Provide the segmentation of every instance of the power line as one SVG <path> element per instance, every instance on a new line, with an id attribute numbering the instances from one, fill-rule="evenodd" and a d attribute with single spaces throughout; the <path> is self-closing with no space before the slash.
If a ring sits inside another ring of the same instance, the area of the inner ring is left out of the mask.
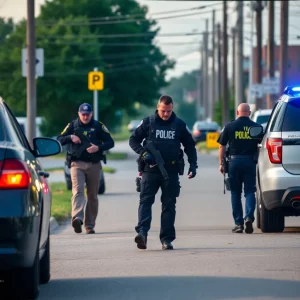
<path id="1" fill-rule="evenodd" d="M 119 34 L 101 34 L 81 35 L 54 35 L 49 37 L 48 39 L 53 39 L 57 38 L 64 39 L 70 39 L 74 38 L 79 39 L 77 38 L 88 39 L 94 39 L 98 38 L 105 39 L 122 38 L 135 37 L 165 37 L 192 36 L 203 35 L 204 33 L 202 32 L 176 33 L 160 34 L 156 32 L 145 32 L 143 33 L 139 33 Z"/>
<path id="2" fill-rule="evenodd" d="M 136 22 L 139 21 L 148 21 L 150 20 L 146 19 L 138 20 L 140 19 L 124 20 L 118 20 L 121 19 L 129 19 L 133 17 L 145 16 L 145 14 L 134 14 L 132 15 L 107 16 L 94 18 L 89 18 L 88 21 L 93 22 L 101 21 L 102 20 L 106 21 L 107 22 L 95 23 L 81 23 L 81 21 L 77 22 L 65 22 L 66 26 L 67 25 L 79 26 L 84 24 L 88 25 L 113 24 L 118 24 L 113 22 L 113 23 L 107 21 L 113 21 L 117 20 L 117 22 L 121 21 L 126 23 L 126 21 Z M 171 13 L 176 13 L 188 11 L 199 10 L 214 6 L 221 4 L 221 2 L 217 2 L 219 3 L 215 3 L 206 5 L 198 6 L 193 8 L 177 10 L 166 11 L 154 13 L 149 14 L 151 15 L 159 15 Z M 39 24 L 39 25 L 50 26 L 57 24 L 59 22 L 56 20 L 45 20 L 41 21 L 40 19 Z M 163 18 L 155 18 L 158 19 L 162 19 L 166 17 L 161 17 Z M 170 16 L 173 17 L 178 17 L 176 16 Z M 202 13 L 206 13 L 208 12 L 204 12 Z M 199 13 L 194 13 L 197 14 Z"/>
<path id="3" fill-rule="evenodd" d="M 40 26 L 51 26 L 59 24 L 59 25 L 70 26 L 82 26 L 87 25 L 85 26 L 100 25 L 105 25 L 120 24 L 142 22 L 149 22 L 158 20 L 162 20 L 178 18 L 191 16 L 205 14 L 210 13 L 210 11 L 205 11 L 203 12 L 197 12 L 186 14 L 177 15 L 171 16 L 167 16 L 155 18 L 147 19 L 148 18 L 136 19 L 121 20 L 111 21 L 91 21 L 65 22 L 61 25 L 58 21 L 51 23 L 44 23 L 38 22 L 39 27 Z M 221 9 L 217 9 L 215 10 L 219 10 Z"/>

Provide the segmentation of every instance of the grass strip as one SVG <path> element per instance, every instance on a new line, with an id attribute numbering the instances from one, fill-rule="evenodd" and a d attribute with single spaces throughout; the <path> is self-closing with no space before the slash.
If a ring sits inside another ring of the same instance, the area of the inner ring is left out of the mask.
<path id="1" fill-rule="evenodd" d="M 58 223 L 61 223 L 67 220 L 71 217 L 71 204 L 72 192 L 66 188 L 66 184 L 64 183 L 51 183 L 49 184 L 52 195 L 52 200 L 51 215 L 55 218 Z"/>

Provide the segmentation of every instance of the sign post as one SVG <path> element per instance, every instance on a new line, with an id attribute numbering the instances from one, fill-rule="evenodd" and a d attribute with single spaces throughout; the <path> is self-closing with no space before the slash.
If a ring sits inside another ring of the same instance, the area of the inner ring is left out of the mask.
<path id="1" fill-rule="evenodd" d="M 89 72 L 88 75 L 88 88 L 89 90 L 93 90 L 93 101 L 94 119 L 97 120 L 98 120 L 98 90 L 103 90 L 104 86 L 104 75 L 102 72 L 98 72 L 98 69 L 99 68 L 95 67 L 93 72 Z"/>

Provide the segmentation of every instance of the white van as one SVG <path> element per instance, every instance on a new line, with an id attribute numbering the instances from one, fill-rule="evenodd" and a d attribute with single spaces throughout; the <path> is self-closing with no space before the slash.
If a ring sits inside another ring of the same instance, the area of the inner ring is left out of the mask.
<path id="1" fill-rule="evenodd" d="M 27 117 L 16 117 L 16 118 L 18 122 L 22 128 L 26 136 L 28 136 L 27 133 Z M 36 117 L 36 137 L 42 137 L 42 135 L 40 131 L 40 126 L 42 123 L 42 117 Z"/>

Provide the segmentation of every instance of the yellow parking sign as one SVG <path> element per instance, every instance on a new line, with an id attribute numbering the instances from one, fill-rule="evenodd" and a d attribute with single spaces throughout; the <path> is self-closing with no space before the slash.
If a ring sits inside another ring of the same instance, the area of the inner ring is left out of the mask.
<path id="1" fill-rule="evenodd" d="M 103 90 L 104 86 L 104 75 L 102 72 L 94 71 L 88 73 L 88 89 L 91 90 Z"/>
<path id="2" fill-rule="evenodd" d="M 219 132 L 211 132 L 206 134 L 206 144 L 207 148 L 213 148 L 211 149 L 219 148 L 220 145 L 219 144 L 217 141 L 219 137 Z"/>

